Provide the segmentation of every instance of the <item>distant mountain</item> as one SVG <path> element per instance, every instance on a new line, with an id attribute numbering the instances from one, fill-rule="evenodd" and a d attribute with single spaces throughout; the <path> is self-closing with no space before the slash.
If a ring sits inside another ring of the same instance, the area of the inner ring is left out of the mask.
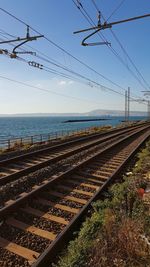
<path id="1" fill-rule="evenodd" d="M 104 110 L 99 109 L 91 111 L 84 113 L 31 113 L 13 114 L 0 114 L 0 117 L 38 117 L 61 116 L 95 116 L 124 116 L 124 111 L 120 110 Z M 133 116 L 147 116 L 147 113 L 143 111 L 130 111 L 130 115 Z"/>
<path id="2" fill-rule="evenodd" d="M 125 112 L 121 110 L 101 110 L 97 109 L 99 110 L 94 110 L 87 113 L 85 114 L 88 116 L 124 116 Z M 133 116 L 147 116 L 147 113 L 142 111 L 130 111 L 130 115 Z"/>

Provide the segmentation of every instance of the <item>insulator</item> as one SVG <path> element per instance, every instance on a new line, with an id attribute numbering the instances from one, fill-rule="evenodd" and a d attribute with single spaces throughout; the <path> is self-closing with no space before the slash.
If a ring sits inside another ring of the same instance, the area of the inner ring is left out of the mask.
<path id="1" fill-rule="evenodd" d="M 8 50 L 0 49 L 0 54 L 6 54 L 7 55 L 8 54 Z"/>
<path id="2" fill-rule="evenodd" d="M 43 65 L 42 65 L 38 63 L 33 61 L 29 61 L 28 64 L 33 67 L 40 68 L 38 69 L 43 69 Z"/>
<path id="3" fill-rule="evenodd" d="M 10 58 L 17 58 L 17 55 L 15 53 L 11 53 L 13 54 L 10 54 Z"/>
<path id="4" fill-rule="evenodd" d="M 98 19 L 98 26 L 102 25 L 101 24 L 101 13 L 102 12 L 98 11 L 98 17 L 97 15 Z"/>

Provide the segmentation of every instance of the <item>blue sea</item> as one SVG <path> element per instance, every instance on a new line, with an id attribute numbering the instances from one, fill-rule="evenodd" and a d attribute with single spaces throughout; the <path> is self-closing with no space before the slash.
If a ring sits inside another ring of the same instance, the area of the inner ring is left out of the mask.
<path id="1" fill-rule="evenodd" d="M 73 116 L 75 117 L 0 117 L 0 140 L 5 139 L 35 135 L 44 134 L 49 134 L 54 132 L 69 131 L 73 131 L 86 128 L 95 126 L 110 125 L 115 126 L 121 123 L 122 120 L 124 120 L 124 117 L 104 117 L 108 119 L 109 120 L 81 122 L 68 123 L 64 123 L 64 121 L 74 119 L 98 119 L 103 117 L 87 117 L 89 116 L 83 117 L 77 117 Z M 138 120 L 145 119 L 145 117 L 130 117 L 130 120 Z"/>

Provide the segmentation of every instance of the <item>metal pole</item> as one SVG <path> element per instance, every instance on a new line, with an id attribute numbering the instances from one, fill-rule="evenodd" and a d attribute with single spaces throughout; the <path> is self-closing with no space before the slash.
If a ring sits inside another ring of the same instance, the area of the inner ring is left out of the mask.
<path id="1" fill-rule="evenodd" d="M 125 92 L 125 123 L 127 120 L 127 89 Z"/>
<path id="2" fill-rule="evenodd" d="M 148 120 L 150 120 L 150 100 L 148 100 Z"/>
<path id="3" fill-rule="evenodd" d="M 127 113 L 128 120 L 129 122 L 130 110 L 130 87 L 128 87 L 128 94 L 127 98 L 128 96 L 128 100 Z"/>

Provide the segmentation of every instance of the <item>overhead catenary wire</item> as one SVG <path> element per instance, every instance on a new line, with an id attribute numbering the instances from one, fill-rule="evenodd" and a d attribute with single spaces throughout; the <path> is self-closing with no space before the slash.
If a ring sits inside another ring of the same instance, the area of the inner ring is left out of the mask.
<path id="1" fill-rule="evenodd" d="M 99 104 L 103 104 L 102 103 L 94 101 L 85 100 L 85 99 L 72 96 L 71 96 L 64 94 L 55 92 L 51 90 L 36 86 L 32 85 L 31 84 L 20 81 L 4 76 L 0 74 L 0 78 L 6 80 L 10 81 L 11 82 L 25 86 L 30 88 L 37 89 L 37 90 L 46 92 L 52 94 L 60 96 L 67 98 L 72 98 L 70 99 L 78 100 L 84 102 L 95 103 L 99 105 Z M 130 97 L 130 99 L 134 99 L 132 98 Z M 145 104 L 144 102 L 141 104 Z"/>
<path id="2" fill-rule="evenodd" d="M 85 81 L 92 83 L 88 86 L 91 86 L 91 84 L 95 85 L 95 87 L 99 89 L 99 87 L 101 88 L 105 88 L 105 89 L 118 94 L 120 95 L 124 95 L 119 92 L 115 90 L 105 86 L 88 78 L 72 70 L 57 64 L 51 61 L 46 60 L 57 67 L 61 68 L 66 71 L 68 71 L 72 74 L 76 75 L 76 76 L 85 80 L 87 80 Z M 58 75 L 59 75 L 66 78 L 70 78 L 74 79 L 75 78 L 71 76 L 71 77 L 67 75 L 64 73 L 59 72 L 51 68 L 50 68 L 43 66 L 43 70 L 44 70 L 51 73 Z M 42 58 L 38 56 L 36 56 L 39 58 Z M 78 80 L 77 80 L 77 81 L 81 82 Z"/>
<path id="3" fill-rule="evenodd" d="M 92 25 L 91 22 L 94 24 L 94 22 L 84 8 L 82 4 L 81 6 L 82 8 L 86 14 L 86 17 L 84 15 L 85 19 L 87 16 L 88 18 L 88 22 L 89 20 L 90 25 Z M 118 53 L 111 47 L 112 51 L 116 57 L 118 57 L 119 60 L 124 64 L 126 64 L 124 62 Z M 135 78 L 136 80 L 137 78 L 133 72 L 132 71 L 131 69 L 130 71 Z M 107 41 L 102 33 L 100 33 L 101 35 L 104 39 L 102 39 Z M 134 94 L 134 98 L 135 97 L 139 99 L 140 97 Z M 84 13 L 82 12 L 81 11 L 80 6 L 78 9 L 79 9 L 82 14 Z M 75 1 L 73 0 L 72 0 L 75 4 L 76 5 Z M 129 69 L 128 65 L 127 68 Z M 141 81 L 139 80 L 138 80 L 139 82 Z M 131 100 L 134 101 L 136 100 Z"/>
<path id="4" fill-rule="evenodd" d="M 132 74 L 136 79 L 138 79 L 138 80 L 140 84 L 141 82 L 138 78 L 138 77 L 135 76 L 135 75 L 130 68 L 129 68 L 121 57 L 115 50 L 111 45 L 110 47 L 109 43 L 103 34 L 98 32 L 98 34 L 101 38 L 108 43 L 107 47 L 108 45 L 108 47 L 119 60 L 122 64 L 126 66 L 127 68 Z M 95 25 L 96 26 L 93 20 L 83 6 L 82 4 L 82 8 L 88 17 L 89 18 L 88 21 L 90 20 L 91 21 L 90 24 L 91 26 Z M 103 15 L 101 14 L 103 18 L 104 19 Z"/>
<path id="5" fill-rule="evenodd" d="M 8 50 L 0 50 L 0 51 L 4 51 L 3 55 L 7 57 L 9 56 L 10 58 L 11 54 Z M 23 57 L 22 59 L 19 55 L 18 57 L 17 55 L 16 60 L 22 61 L 26 63 L 27 62 Z M 9 45 L 13 47 L 14 47 L 14 45 L 10 43 Z M 0 38 L 1 42 L 2 41 L 6 39 Z M 2 36 L 3 38 L 3 36 L 1 33 L 0 36 Z"/>
<path id="6" fill-rule="evenodd" d="M 112 46 L 110 46 L 108 41 L 105 37 L 101 32 L 99 33 L 100 32 L 96 33 L 102 38 L 104 39 L 102 40 L 108 43 L 107 47 L 111 50 L 111 51 L 119 60 L 127 69 L 139 83 L 142 87 L 143 88 L 144 86 L 140 79 L 138 77 L 129 67 L 124 61 L 121 57 Z M 74 0 L 72 0 L 73 2 L 78 8 L 83 15 L 83 12 L 81 12 L 81 9 L 82 8 L 85 13 L 86 15 L 87 18 L 88 16 L 88 22 L 89 22 L 92 27 L 93 25 L 96 26 L 95 22 L 93 20 L 85 9 L 82 3 L 81 7 L 80 9 L 80 6 L 79 8 Z M 105 20 L 104 16 L 101 14 L 104 20 Z M 97 11 L 97 8 L 96 9 Z"/>
<path id="7" fill-rule="evenodd" d="M 50 39 L 48 37 L 44 36 L 44 40 L 45 38 L 49 43 L 53 45 L 62 51 L 75 60 L 87 68 L 103 78 L 111 83 L 116 86 L 120 88 L 125 91 L 125 89 L 121 86 L 112 81 L 111 80 L 100 73 L 93 68 L 76 57 L 74 56 L 59 45 Z M 4 12 L 5 13 L 18 21 L 24 25 L 28 26 L 29 25 L 22 20 L 13 15 L 9 12 L 2 8 L 0 8 L 0 10 Z M 103 88 L 107 89 L 111 89 L 112 93 L 114 91 L 116 94 L 116 91 L 103 85 L 99 84 L 95 82 L 94 81 L 95 85 L 97 85 Z M 41 35 L 41 33 L 33 28 L 34 27 L 30 26 L 30 29 Z M 124 94 L 122 94 L 118 92 L 117 92 L 118 94 L 122 95 Z"/>
<path id="8" fill-rule="evenodd" d="M 121 89 L 125 91 L 125 88 L 124 88 L 120 85 L 116 83 L 96 70 L 95 69 L 73 55 L 62 47 L 44 35 L 44 39 L 48 41 L 49 43 L 53 45 L 57 48 L 62 51 L 69 56 L 79 63 L 84 66 L 88 69 L 100 76 L 102 78 L 116 86 Z M 28 26 L 26 25 L 29 25 L 22 20 L 13 15 L 9 12 L 2 8 L 0 8 L 0 10 L 4 12 L 5 13 L 18 21 L 24 25 Z M 36 30 L 31 26 L 30 25 L 30 29 L 34 31 L 39 34 L 41 34 L 40 32 Z"/>
<path id="9" fill-rule="evenodd" d="M 43 70 L 53 74 L 58 75 L 65 78 L 70 79 L 72 79 L 80 83 L 84 83 L 85 85 L 85 82 L 83 82 L 80 80 L 72 76 L 68 75 L 65 73 L 60 72 L 55 69 L 44 66 L 43 65 Z M 24 61 L 22 62 L 28 63 L 28 61 L 23 58 L 22 58 L 18 56 L 15 58 L 18 60 Z M 4 54 L 5 56 L 9 56 L 12 54 L 8 52 L 8 54 Z M 22 48 L 18 48 L 22 51 L 26 51 L 26 50 Z M 10 43 L 8 44 L 13 47 L 14 47 L 14 45 Z M 0 36 L 3 36 L 4 37 L 1 33 Z M 0 40 L 6 40 L 4 39 L 0 38 L 2 39 Z M 37 57 L 40 58 L 42 57 Z"/>
<path id="10" fill-rule="evenodd" d="M 25 43 L 24 47 L 30 48 L 42 55 L 46 57 L 44 58 L 41 57 L 42 60 L 49 62 L 49 60 L 54 61 L 54 62 L 60 64 L 61 66 L 61 63 L 57 61 L 57 60 L 50 57 L 44 53 L 40 51 L 36 48 L 26 44 Z M 1 29 L 0 28 L 1 33 L 0 31 L 0 35 L 7 39 L 8 40 L 9 38 L 5 36 L 5 35 L 15 38 L 17 38 L 17 36 L 12 35 L 9 33 Z M 22 47 L 20 47 L 19 50 L 23 51 L 27 51 Z M 8 44 L 14 47 L 14 45 L 10 43 Z M 39 57 L 36 55 L 38 54 L 34 55 L 35 56 Z"/>
<path id="11" fill-rule="evenodd" d="M 105 86 L 90 79 L 85 76 L 78 74 L 80 78 L 84 79 L 86 82 L 86 83 L 72 76 L 67 75 L 64 73 L 58 71 L 52 68 L 47 67 L 43 65 L 42 71 L 44 71 L 48 72 L 52 74 L 58 75 L 62 77 L 64 77 L 68 79 L 69 79 L 73 78 L 72 79 L 77 81 L 77 82 L 85 84 L 89 86 L 94 86 L 99 89 L 99 88 L 101 89 L 105 89 L 115 93 L 117 93 L 122 96 L 124 97 L 124 94 L 122 93 L 120 93 L 112 89 Z M 28 63 L 28 61 L 24 59 L 20 58 L 18 58 L 24 61 L 26 63 Z M 135 99 L 131 98 L 131 100 L 135 101 Z M 13 46 L 12 43 L 11 45 Z"/>
<path id="12" fill-rule="evenodd" d="M 138 74 L 142 79 L 146 86 L 146 87 L 150 88 L 150 86 L 141 73 L 134 62 L 133 61 L 127 52 L 119 39 L 112 29 L 110 29 L 111 32 L 116 41 L 119 45 L 123 52 L 126 56 L 127 57 L 131 64 L 134 68 Z M 97 5 L 96 6 L 95 0 L 91 0 L 95 7 L 98 12 L 99 9 Z M 101 11 L 101 14 L 104 21 L 108 21 L 108 20 L 112 15 L 106 20 L 102 13 Z M 122 5 L 125 0 L 124 0 L 120 2 L 119 8 Z M 142 86 L 144 84 L 141 84 L 140 79 L 139 81 Z M 144 87 L 145 89 L 145 86 Z"/>
<path id="13" fill-rule="evenodd" d="M 100 11 L 95 1 L 96 0 L 91 0 L 93 4 L 95 7 L 95 8 L 97 11 L 98 13 Z"/>
<path id="14" fill-rule="evenodd" d="M 75 77 L 67 75 L 66 73 L 59 72 L 56 70 L 55 69 L 44 66 L 44 67 L 43 69 L 54 74 L 59 75 L 66 78 L 70 78 L 68 79 L 72 78 L 78 81 L 78 82 L 82 82 L 76 79 L 75 78 Z M 54 65 L 58 67 L 62 67 L 60 64 L 60 66 L 54 62 L 53 62 L 41 57 L 42 56 L 36 56 L 36 57 L 45 61 Z M 28 61 L 22 58 L 21 58 L 24 62 L 28 63 Z M 7 39 L 8 39 L 8 38 L 4 36 L 4 35 L 0 33 L 1 36 Z M 22 51 L 24 51 L 26 50 L 22 48 L 18 48 Z M 11 45 L 13 48 L 14 46 L 14 45 L 10 43 L 8 44 Z M 63 68 L 64 70 L 68 70 L 67 68 Z M 18 59 L 19 59 L 19 57 L 15 58 Z M 2 39 L 0 40 L 4 40 L 6 39 Z M 5 33 L 7 34 L 6 31 Z M 9 52 L 8 54 L 10 54 Z"/>
<path id="15" fill-rule="evenodd" d="M 113 92 L 118 93 L 119 95 L 124 97 L 124 94 L 119 93 L 112 90 L 112 89 L 98 83 L 83 76 L 81 76 L 83 79 L 88 80 L 86 81 L 90 83 L 86 83 L 76 78 L 76 80 L 74 77 L 68 76 L 66 74 L 56 71 L 55 69 L 49 68 L 45 66 L 43 66 L 42 71 L 44 71 L 48 72 L 52 74 L 58 75 L 64 77 L 68 79 L 73 78 L 73 80 L 75 80 L 80 83 L 86 84 L 86 85 L 90 86 L 94 87 L 93 86 L 99 89 L 100 86 L 100 89 L 104 89 L 109 90 Z M 17 59 L 22 60 L 27 63 L 29 62 L 24 59 L 20 58 Z M 136 101 L 137 100 L 132 98 L 132 97 L 130 98 L 132 101 Z M 12 81 L 12 79 L 9 79 L 8 77 L 8 79 Z M 21 83 L 20 81 L 19 83 Z"/>
<path id="16" fill-rule="evenodd" d="M 93 28 L 93 23 L 96 26 L 95 22 L 93 20 L 83 6 L 83 5 L 78 6 L 76 2 L 73 0 L 72 1 L 79 10 L 81 13 Z M 114 55 L 118 58 L 121 63 L 125 65 L 125 63 L 118 53 L 114 50 L 112 46 L 110 46 L 108 41 L 104 36 L 103 34 L 98 32 L 99 33 L 97 33 L 104 42 L 106 42 L 107 47 L 111 50 Z M 125 91 L 127 89 L 123 88 L 121 88 Z M 83 11 L 81 10 L 80 6 L 82 7 Z"/>
<path id="17" fill-rule="evenodd" d="M 11 34 L 8 33 L 2 29 L 0 29 L 0 31 L 1 33 L 13 38 L 17 38 L 18 37 Z"/>
<path id="18" fill-rule="evenodd" d="M 37 89 L 37 90 L 46 92 L 52 94 L 60 96 L 71 99 L 78 100 L 84 102 L 95 103 L 99 105 L 99 104 L 103 104 L 102 103 L 94 101 L 90 101 L 86 99 L 76 97 L 60 93 L 55 92 L 51 90 L 36 86 L 32 85 L 28 83 L 22 82 L 8 77 L 1 75 L 0 74 L 0 78 L 6 80 L 7 80 L 11 82 L 25 86 L 30 88 Z"/>
<path id="19" fill-rule="evenodd" d="M 52 62 L 54 61 L 49 60 L 46 58 L 44 58 L 38 55 L 36 55 L 36 57 L 49 63 L 59 68 L 63 68 L 62 69 L 70 72 L 76 74 L 76 72 L 69 68 L 68 68 L 65 66 L 57 62 L 58 63 Z M 116 84 L 117 83 L 112 82 L 111 83 L 117 87 L 121 87 Z M 126 90 L 122 87 L 120 88 L 124 91 Z M 94 72 L 97 74 L 98 74 L 96 71 Z M 115 91 L 117 92 L 116 89 Z"/>
<path id="20" fill-rule="evenodd" d="M 78 79 L 80 78 L 86 81 L 86 85 L 91 86 L 93 86 L 100 90 L 103 89 L 110 91 L 114 93 L 116 93 L 122 96 L 124 96 L 124 94 L 117 91 L 113 89 L 99 83 L 83 75 L 72 70 L 69 70 L 69 72 L 74 75 L 78 77 L 77 78 L 58 71 L 56 69 L 50 68 L 46 66 L 42 65 L 42 70 L 50 73 L 55 74 L 68 79 L 72 79 L 78 82 L 82 83 L 84 82 Z M 63 69 L 63 70 L 67 70 L 68 72 L 68 69 L 65 67 L 60 66 L 57 64 L 50 61 L 48 61 L 52 63 L 57 67 L 59 67 Z M 28 61 L 22 58 L 18 57 L 16 58 L 19 59 L 20 59 L 26 63 L 28 63 Z M 41 58 L 40 56 L 39 58 Z"/>
<path id="21" fill-rule="evenodd" d="M 108 41 L 102 33 L 97 32 L 97 33 L 101 39 L 107 43 L 107 46 L 116 57 L 118 58 L 121 63 L 127 67 L 124 61 L 121 57 L 115 50 L 112 46 L 110 46 Z M 88 17 L 88 20 L 87 20 L 92 27 L 93 27 L 93 25 L 97 27 L 97 26 L 91 17 L 83 6 L 82 4 L 82 8 L 86 15 L 85 17 L 84 15 L 85 18 Z M 78 8 L 82 14 L 84 14 L 80 8 Z M 74 0 L 72 0 L 75 5 L 77 6 L 77 5 Z M 126 90 L 125 88 L 124 90 Z"/>
<path id="22" fill-rule="evenodd" d="M 85 63 L 80 60 L 67 51 L 63 48 L 57 44 L 56 43 L 45 36 L 44 35 L 44 39 L 45 39 L 52 44 L 70 56 L 76 60 L 83 65 L 95 72 L 103 78 L 112 83 L 115 85 L 117 84 L 113 82 L 109 79 L 103 75 L 96 71 Z M 0 10 L 4 12 L 5 13 L 18 21 L 24 25 L 29 26 L 29 25 L 22 20 L 18 18 L 17 17 L 6 10 L 2 8 L 0 8 Z M 113 53 L 117 55 L 116 56 L 120 59 L 119 60 L 121 59 L 120 56 L 118 56 L 117 52 L 108 45 L 108 47 L 112 49 Z M 41 35 L 41 33 L 33 28 L 31 25 L 30 28 L 31 29 L 37 33 Z M 81 5 L 80 1 L 78 1 L 80 4 L 83 9 L 83 5 Z M 119 86 L 118 84 L 117 86 L 121 88 L 120 84 Z M 121 60 L 123 64 L 123 62 L 125 61 Z M 73 0 L 72 1 L 75 3 L 75 1 Z M 125 90 L 124 87 L 123 89 Z M 128 69 L 128 66 L 127 67 Z"/>
<path id="23" fill-rule="evenodd" d="M 115 11 L 118 11 L 121 6 L 122 6 L 125 1 L 126 0 L 121 0 L 121 1 L 117 6 L 112 12 L 108 18 L 107 17 L 106 22 L 117 12 Z M 95 0 L 91 0 L 93 1 Z"/>
<path id="24" fill-rule="evenodd" d="M 143 76 L 142 74 L 137 67 L 129 55 L 120 41 L 112 29 L 111 30 L 111 31 L 114 37 L 120 46 L 126 56 L 132 65 L 135 69 L 136 71 L 142 79 L 146 86 L 146 87 L 150 88 L 150 86 Z M 144 87 L 145 89 L 145 86 Z"/>
<path id="25" fill-rule="evenodd" d="M 135 69 L 138 74 L 139 76 L 140 74 L 140 76 L 147 87 L 150 88 L 150 86 L 141 73 L 131 58 L 127 52 L 119 39 L 112 29 L 110 29 L 111 32 L 113 36 L 119 45 L 126 56 L 132 65 Z M 101 16 L 102 14 L 104 21 L 105 19 L 105 18 L 101 12 Z"/>

